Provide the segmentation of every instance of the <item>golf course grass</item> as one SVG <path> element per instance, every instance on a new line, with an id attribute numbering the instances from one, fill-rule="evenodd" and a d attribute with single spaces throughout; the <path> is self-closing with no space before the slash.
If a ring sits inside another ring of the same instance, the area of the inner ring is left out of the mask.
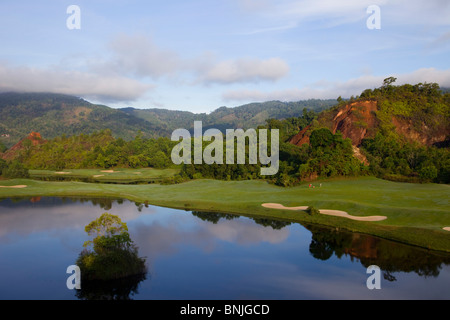
<path id="1" fill-rule="evenodd" d="M 112 169 L 108 170 L 104 169 L 71 169 L 59 171 L 43 170 L 30 170 L 30 177 L 34 179 L 40 179 L 49 181 L 53 181 L 57 180 L 61 181 L 66 180 L 70 181 L 76 180 L 80 180 L 88 182 L 109 183 L 120 183 L 124 184 L 129 183 L 157 183 L 168 177 L 172 176 L 179 172 L 179 169 L 159 169 L 149 168 L 135 169 L 122 168 L 118 169 Z"/>
<path id="2" fill-rule="evenodd" d="M 313 183 L 314 188 L 306 184 L 289 188 L 278 187 L 261 180 L 237 181 L 197 180 L 171 185 L 147 184 L 143 185 L 90 183 L 70 181 L 57 182 L 26 179 L 0 180 L 0 198 L 43 196 L 80 197 L 103 197 L 122 198 L 146 204 L 189 210 L 222 212 L 238 214 L 251 217 L 264 217 L 302 223 L 313 223 L 370 234 L 384 238 L 434 250 L 450 252 L 450 232 L 443 229 L 450 226 L 450 186 L 438 184 L 417 184 L 393 182 L 370 177 L 362 178 L 326 180 Z M 265 203 L 279 204 L 286 207 L 305 206 L 313 206 L 320 210 L 337 210 L 344 211 L 352 216 L 383 216 L 387 218 L 380 221 L 356 221 L 342 217 L 326 215 L 309 215 L 305 210 L 291 210 L 263 207 Z M 134 173 L 130 168 L 129 175 Z M 143 170 L 133 170 L 137 172 L 143 172 Z M 98 174 L 103 174 L 98 172 L 88 172 Z"/>

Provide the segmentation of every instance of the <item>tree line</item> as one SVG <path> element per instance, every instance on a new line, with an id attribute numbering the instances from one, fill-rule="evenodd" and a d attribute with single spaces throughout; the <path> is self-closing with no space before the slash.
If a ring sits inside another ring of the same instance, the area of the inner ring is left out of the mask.
<path id="1" fill-rule="evenodd" d="M 270 119 L 256 129 L 278 129 L 280 134 L 279 169 L 275 176 L 260 176 L 261 163 L 251 164 L 203 164 L 180 164 L 180 173 L 174 181 L 179 182 L 188 179 L 205 178 L 233 180 L 264 179 L 281 186 L 292 186 L 309 180 L 342 176 L 347 177 L 365 175 L 370 175 L 397 181 L 450 183 L 450 151 L 447 145 L 433 145 L 429 146 L 409 141 L 394 131 L 390 119 L 394 116 L 411 121 L 412 125 L 418 126 L 424 124 L 430 127 L 447 130 L 450 117 L 450 93 L 443 93 L 437 84 L 423 84 L 394 86 L 395 78 L 387 78 L 380 88 L 366 90 L 358 97 L 352 97 L 351 101 L 373 99 L 377 100 L 379 107 L 376 115 L 380 122 L 373 137 L 363 139 L 360 148 L 368 161 L 368 166 L 356 159 L 350 139 L 345 139 L 340 132 L 332 133 L 328 128 L 317 121 L 319 113 L 305 108 L 300 116 L 283 119 Z M 157 138 L 148 138 L 139 132 L 131 141 L 113 137 L 111 130 L 106 129 L 90 134 L 82 134 L 70 136 L 63 135 L 36 146 L 25 145 L 12 162 L 0 161 L 0 172 L 6 177 L 27 176 L 26 169 L 42 169 L 55 170 L 89 168 L 140 168 L 144 167 L 163 168 L 173 167 L 171 156 L 172 149 L 178 142 L 165 137 Z M 289 143 L 290 138 L 309 125 L 311 129 L 309 143 L 298 146 Z M 347 103 L 339 97 L 335 109 Z M 203 142 L 203 149 L 211 142 Z M 245 153 L 248 160 L 248 146 Z"/>

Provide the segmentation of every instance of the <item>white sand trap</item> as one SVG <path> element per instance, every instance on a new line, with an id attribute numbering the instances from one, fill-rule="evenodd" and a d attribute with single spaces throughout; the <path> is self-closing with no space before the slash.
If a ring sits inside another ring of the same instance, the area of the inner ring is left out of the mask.
<path id="1" fill-rule="evenodd" d="M 365 217 L 355 216 L 350 215 L 346 212 L 337 210 L 321 209 L 319 210 L 321 214 L 343 217 L 354 220 L 363 221 L 381 221 L 387 219 L 387 217 L 383 216 L 369 216 Z M 305 210 L 309 207 L 305 206 L 291 207 L 286 207 L 280 204 L 274 203 L 266 203 L 261 205 L 264 207 L 274 209 L 292 210 L 296 211 L 301 210 Z"/>
<path id="2" fill-rule="evenodd" d="M 105 176 L 103 175 L 94 175 L 93 177 L 96 178 Z"/>
<path id="3" fill-rule="evenodd" d="M 382 221 L 387 219 L 387 217 L 385 216 L 368 216 L 364 217 L 360 216 L 354 216 L 350 215 L 346 212 L 337 210 L 328 210 L 323 209 L 319 210 L 321 214 L 331 215 L 334 216 L 343 217 L 354 220 L 361 221 Z"/>
<path id="4" fill-rule="evenodd" d="M 100 172 L 107 173 L 115 173 L 120 171 L 108 170 L 103 170 Z"/>
<path id="5" fill-rule="evenodd" d="M 60 174 L 61 175 L 65 174 L 69 174 L 72 172 L 55 172 L 55 174 Z"/>
<path id="6" fill-rule="evenodd" d="M 444 227 L 443 230 L 448 231 L 450 231 L 450 227 Z"/>
<path id="7" fill-rule="evenodd" d="M 28 186 L 26 185 L 18 185 L 14 186 L 0 186 L 0 188 L 25 188 Z"/>
<path id="8" fill-rule="evenodd" d="M 305 210 L 309 207 L 305 206 L 291 207 L 286 207 L 283 205 L 276 203 L 265 203 L 261 205 L 264 207 L 274 209 L 295 210 L 293 211 L 300 210 Z"/>

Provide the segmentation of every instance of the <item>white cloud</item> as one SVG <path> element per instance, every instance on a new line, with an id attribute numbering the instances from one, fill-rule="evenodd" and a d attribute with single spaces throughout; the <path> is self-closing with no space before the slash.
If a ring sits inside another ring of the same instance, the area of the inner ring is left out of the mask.
<path id="1" fill-rule="evenodd" d="M 174 73 L 180 68 L 181 60 L 179 56 L 173 51 L 162 49 L 147 37 L 142 35 L 127 35 L 123 34 L 116 37 L 109 45 L 114 55 L 112 59 L 105 64 L 120 74 L 130 74 L 142 77 L 151 77 L 155 78 Z"/>
<path id="2" fill-rule="evenodd" d="M 108 45 L 109 49 L 104 55 L 95 57 L 81 56 L 61 58 L 60 63 L 52 66 L 41 67 L 21 66 L 13 66 L 6 64 L 0 64 L 0 91 L 51 92 L 69 94 L 107 103 L 132 102 L 137 100 L 156 85 L 146 84 L 147 78 L 156 79 L 163 77 L 169 77 L 172 84 L 182 82 L 196 84 L 222 83 L 226 85 L 234 83 L 269 81 L 275 81 L 285 76 L 289 71 L 289 66 L 280 58 L 261 59 L 257 58 L 239 58 L 222 61 L 210 53 L 203 53 L 193 58 L 181 57 L 174 51 L 162 48 L 147 37 L 142 35 L 129 35 L 121 34 L 114 38 Z"/>
<path id="3" fill-rule="evenodd" d="M 270 58 L 265 60 L 250 58 L 239 58 L 239 59 L 223 61 L 216 64 L 206 71 L 201 77 L 205 82 L 230 83 L 243 82 L 275 81 L 287 75 L 289 71 L 289 67 L 286 62 L 279 58 Z"/>
<path id="4" fill-rule="evenodd" d="M 423 83 L 427 82 L 428 83 L 434 82 L 439 84 L 442 87 L 450 87 L 450 69 L 444 70 L 438 70 L 434 68 L 422 68 L 407 74 L 394 74 L 394 76 L 398 78 L 396 84 L 403 84 L 407 83 L 414 84 L 422 82 Z"/>
<path id="5" fill-rule="evenodd" d="M 48 92 L 68 94 L 79 96 L 85 98 L 102 100 L 106 102 L 113 101 L 132 101 L 137 99 L 154 86 L 144 84 L 132 79 L 115 75 L 104 76 L 93 73 L 68 70 L 45 68 L 19 67 L 8 66 L 4 64 L 0 66 L 0 91 L 7 91 L 34 92 Z"/>
<path id="6" fill-rule="evenodd" d="M 263 59 L 247 57 L 221 61 L 213 54 L 208 52 L 200 54 L 194 58 L 182 57 L 173 51 L 161 48 L 147 37 L 142 35 L 122 35 L 116 37 L 109 45 L 113 53 L 111 57 L 90 64 L 90 68 L 102 73 L 112 73 L 134 76 L 138 78 L 156 78 L 167 76 L 182 78 L 194 74 L 196 84 L 213 82 L 226 84 L 247 82 L 270 81 L 275 81 L 285 76 L 289 71 L 289 66 L 281 58 L 273 58 Z"/>

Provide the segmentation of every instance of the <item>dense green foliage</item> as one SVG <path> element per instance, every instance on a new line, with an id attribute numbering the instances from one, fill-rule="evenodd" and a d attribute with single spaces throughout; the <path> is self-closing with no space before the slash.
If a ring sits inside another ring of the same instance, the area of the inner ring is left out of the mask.
<path id="1" fill-rule="evenodd" d="M 261 126 L 261 128 L 278 129 L 280 134 L 280 141 L 284 142 L 311 124 L 313 120 L 317 118 L 318 114 L 316 111 L 307 109 L 305 108 L 299 116 L 293 117 L 289 117 L 281 120 L 272 118 L 265 121 L 265 126 Z"/>
<path id="2" fill-rule="evenodd" d="M 7 148 L 1 140 L 0 143 L 0 153 L 2 153 L 6 151 L 7 149 Z"/>
<path id="3" fill-rule="evenodd" d="M 384 134 L 380 132 L 372 139 L 364 139 L 362 142 L 362 148 L 366 155 L 370 164 L 370 172 L 375 175 L 392 180 L 401 181 L 420 182 L 422 181 L 427 182 L 450 183 L 450 150 L 447 148 L 439 148 L 432 146 L 425 146 L 414 143 L 404 141 L 391 134 Z"/>
<path id="4" fill-rule="evenodd" d="M 450 93 L 443 93 L 437 83 L 421 83 L 414 85 L 408 84 L 397 86 L 393 85 L 396 79 L 391 77 L 386 79 L 381 87 L 372 90 L 368 89 L 363 92 L 359 99 L 374 99 L 378 101 L 379 105 L 379 110 L 376 115 L 381 122 L 381 131 L 388 131 L 392 129 L 392 117 L 410 121 L 412 128 L 419 131 L 426 127 L 430 135 L 437 135 L 443 129 L 448 126 L 450 117 Z"/>
<path id="5" fill-rule="evenodd" d="M 19 156 L 27 167 L 31 169 L 46 169 L 55 170 L 85 168 L 102 168 L 106 169 L 114 167 L 125 167 L 134 168 L 143 167 L 166 168 L 172 165 L 170 154 L 174 143 L 167 138 L 159 138 L 155 139 L 147 138 L 143 138 L 142 134 L 138 134 L 132 141 L 126 141 L 120 138 L 115 139 L 110 130 L 104 130 L 87 135 L 83 134 L 71 137 L 63 136 L 50 140 L 43 144 L 37 146 L 31 147 L 28 152 L 28 156 L 23 156 L 25 150 L 22 150 Z"/>
<path id="6" fill-rule="evenodd" d="M 315 215 L 316 215 L 320 214 L 320 210 L 312 206 L 309 206 L 306 210 L 307 213 L 312 216 Z"/>
<path id="7" fill-rule="evenodd" d="M 305 144 L 300 147 L 291 145 L 285 142 L 280 146 L 280 169 L 278 173 L 275 177 L 275 184 L 283 186 L 289 186 L 294 185 L 302 181 L 309 181 L 318 178 L 330 178 L 338 176 L 356 176 L 368 174 L 368 168 L 353 156 L 353 151 L 351 143 L 349 139 L 344 139 L 340 133 L 333 134 L 326 128 L 312 130 L 311 136 L 312 140 L 310 144 Z"/>
<path id="8" fill-rule="evenodd" d="M 379 106 L 377 117 L 380 122 L 379 129 L 374 137 L 362 140 L 362 148 L 370 162 L 371 172 L 375 175 L 393 180 L 408 181 L 416 182 L 420 181 L 446 183 L 450 183 L 450 151 L 448 147 L 449 136 L 446 136 L 446 141 L 435 145 L 428 146 L 398 134 L 392 121 L 393 117 L 408 124 L 410 130 L 420 133 L 421 137 L 426 140 L 449 132 L 450 106 L 450 92 L 443 93 L 438 84 L 434 83 L 421 83 L 414 85 L 407 84 L 399 86 L 394 86 L 395 78 L 391 77 L 386 79 L 381 87 L 373 90 L 365 90 L 361 95 L 360 99 L 377 99 Z"/>
<path id="9" fill-rule="evenodd" d="M 8 162 L 2 159 L 0 159 L 0 175 L 4 177 L 5 178 L 28 178 L 30 177 L 28 169 L 24 167 L 24 165 L 20 162 L 16 160 L 15 160 Z"/>
<path id="10" fill-rule="evenodd" d="M 145 259 L 139 257 L 136 247 L 130 237 L 126 223 L 122 222 L 118 216 L 104 213 L 97 219 L 88 224 L 84 229 L 90 236 L 94 236 L 93 240 L 89 240 L 84 244 L 85 250 L 82 251 L 77 260 L 77 264 L 80 268 L 83 280 L 108 280 L 121 278 L 146 273 Z M 92 250 L 88 249 L 92 246 Z"/>
<path id="11" fill-rule="evenodd" d="M 311 123 L 315 117 L 315 113 L 305 111 L 301 117 L 282 120 L 269 119 L 266 126 L 261 128 L 280 130 L 279 172 L 272 176 L 261 176 L 260 171 L 262 165 L 259 161 L 255 164 L 249 164 L 249 144 L 246 145 L 246 164 L 227 164 L 225 160 L 226 148 L 223 149 L 224 159 L 223 164 L 183 164 L 181 175 L 191 178 L 211 178 L 227 180 L 267 179 L 280 186 L 290 186 L 295 185 L 305 180 L 310 180 L 318 177 L 355 176 L 368 173 L 368 169 L 353 157 L 353 149 L 349 139 L 343 139 L 341 134 L 333 134 L 326 128 L 317 129 L 312 132 L 311 144 L 300 147 L 291 144 L 287 141 L 291 136 Z M 192 155 L 191 163 L 195 162 Z M 203 143 L 203 150 L 207 144 Z M 225 140 L 221 145 L 225 146 Z"/>

